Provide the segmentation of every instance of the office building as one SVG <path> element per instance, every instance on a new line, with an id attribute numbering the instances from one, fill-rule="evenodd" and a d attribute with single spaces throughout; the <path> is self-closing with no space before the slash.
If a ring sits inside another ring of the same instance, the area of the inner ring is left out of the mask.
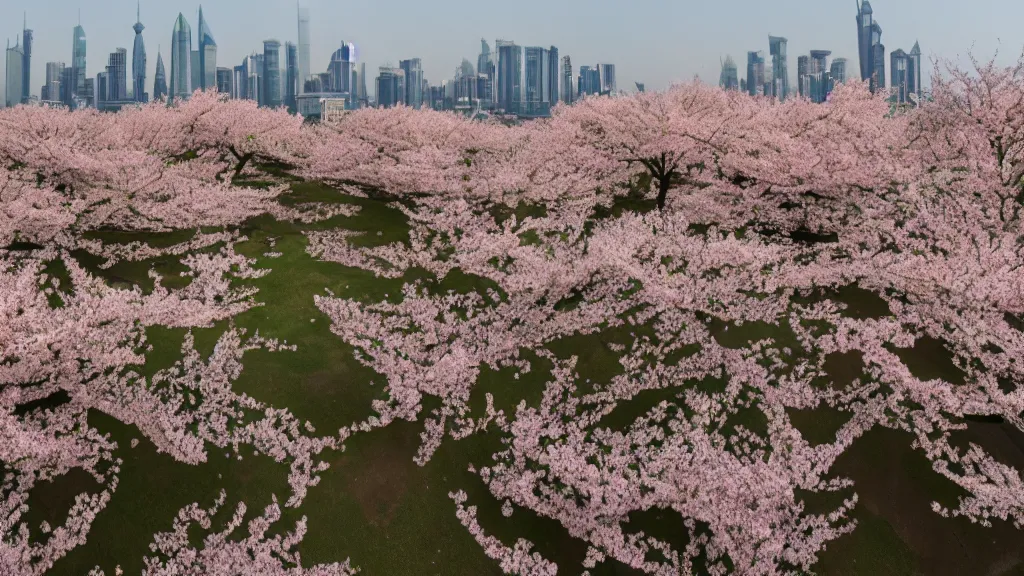
<path id="1" fill-rule="evenodd" d="M 847 59 L 843 58 L 834 58 L 830 67 L 830 75 L 832 88 L 837 83 L 842 83 L 846 82 L 847 76 Z"/>
<path id="2" fill-rule="evenodd" d="M 617 86 L 615 72 L 615 64 L 598 64 L 597 67 L 599 73 L 600 91 L 603 94 L 609 94 L 613 93 L 617 90 Z"/>
<path id="3" fill-rule="evenodd" d="M 748 51 L 747 68 L 746 89 L 751 96 L 764 95 L 766 83 L 765 72 L 765 59 L 762 51 Z"/>
<path id="4" fill-rule="evenodd" d="M 231 95 L 233 91 L 233 71 L 231 68 L 223 67 L 218 67 L 216 71 L 217 79 L 217 83 L 216 88 L 219 93 L 224 94 Z"/>
<path id="5" fill-rule="evenodd" d="M 809 89 L 809 78 L 807 77 L 810 67 L 810 56 L 802 55 L 797 58 L 798 68 L 797 76 L 798 94 L 801 97 L 808 97 Z"/>
<path id="6" fill-rule="evenodd" d="M 720 83 L 720 87 L 726 90 L 730 90 L 734 91 L 739 89 L 738 69 L 735 62 L 729 54 L 721 64 Z"/>
<path id="7" fill-rule="evenodd" d="M 67 104 L 73 108 L 76 106 L 75 98 L 80 96 L 85 90 L 86 68 L 86 38 L 84 30 L 79 23 L 73 30 L 72 76 L 73 82 L 73 87 L 68 93 L 68 100 Z"/>
<path id="8" fill-rule="evenodd" d="M 305 82 L 309 80 L 311 72 L 310 67 L 310 50 L 309 17 L 308 8 L 298 6 L 298 77 L 299 93 L 304 93 Z"/>
<path id="9" fill-rule="evenodd" d="M 868 0 L 858 0 L 858 13 L 856 18 L 858 26 L 858 43 L 860 63 L 861 79 L 869 82 L 869 86 L 872 92 L 885 87 L 885 49 L 881 41 L 882 30 L 879 24 L 874 20 L 872 8 Z"/>
<path id="10" fill-rule="evenodd" d="M 552 104 L 550 97 L 551 93 L 550 86 L 550 52 L 542 47 L 525 47 L 525 75 L 523 107 L 521 113 L 531 116 L 544 116 L 549 115 Z"/>
<path id="11" fill-rule="evenodd" d="M 920 49 L 916 42 L 914 48 L 910 54 L 900 49 L 891 53 L 891 86 L 895 100 L 900 103 L 904 103 L 912 101 L 909 95 L 920 96 Z"/>
<path id="12" fill-rule="evenodd" d="M 522 47 L 517 45 L 513 42 L 499 39 L 496 43 L 498 57 L 497 68 L 497 77 L 495 103 L 497 108 L 508 114 L 517 114 L 520 110 L 522 99 L 522 62 L 523 56 Z"/>
<path id="13" fill-rule="evenodd" d="M 127 90 L 127 50 L 124 48 L 117 48 L 109 56 L 106 68 L 106 97 L 102 100 L 107 101 L 122 101 L 128 99 Z"/>
<path id="14" fill-rule="evenodd" d="M 192 68 L 191 29 L 181 13 L 178 14 L 172 33 L 170 85 L 168 102 L 172 102 L 176 98 L 188 98 L 192 91 Z"/>
<path id="15" fill-rule="evenodd" d="M 393 107 L 404 102 L 405 90 L 405 84 L 404 71 L 400 68 L 395 68 L 384 66 L 379 68 L 379 74 L 376 80 L 376 101 L 378 107 Z"/>
<path id="16" fill-rule="evenodd" d="M 99 72 L 96 77 L 95 88 L 96 88 L 95 99 L 95 106 L 100 109 L 105 101 L 106 102 L 109 98 L 109 85 L 107 72 Z"/>
<path id="17" fill-rule="evenodd" d="M 6 107 L 12 107 L 20 103 L 22 98 L 22 89 L 24 58 L 24 53 L 20 45 L 16 39 L 16 45 L 12 48 L 8 39 L 6 52 L 5 103 Z"/>
<path id="18" fill-rule="evenodd" d="M 262 105 L 274 108 L 282 105 L 281 87 L 280 50 L 280 42 L 274 39 L 264 40 L 263 67 L 263 75 L 262 80 L 264 96 L 264 101 Z"/>
<path id="19" fill-rule="evenodd" d="M 601 93 L 601 81 L 599 69 L 594 67 L 584 65 L 580 67 L 578 82 L 578 92 L 579 96 L 592 95 L 597 95 Z"/>
<path id="20" fill-rule="evenodd" d="M 202 76 L 200 62 L 200 51 L 197 49 L 190 52 L 190 69 L 191 73 L 190 78 L 190 86 L 193 92 L 194 91 L 201 88 L 202 80 Z"/>
<path id="21" fill-rule="evenodd" d="M 22 77 L 22 89 L 21 102 L 28 103 L 30 95 L 31 72 L 31 58 L 33 42 L 33 31 L 27 28 L 27 14 L 24 14 L 23 19 L 22 48 L 23 52 Z"/>
<path id="22" fill-rule="evenodd" d="M 168 88 L 165 69 L 161 54 L 158 46 L 158 53 L 156 65 L 156 69 L 154 78 L 153 99 L 167 98 L 168 94 Z"/>
<path id="23" fill-rule="evenodd" d="M 571 104 L 574 100 L 573 87 L 573 74 L 571 60 L 569 55 L 567 55 L 562 58 L 562 88 L 561 101 L 567 104 Z"/>
<path id="24" fill-rule="evenodd" d="M 198 87 L 204 90 L 212 89 L 217 85 L 216 70 L 217 70 L 216 63 L 217 45 L 213 37 L 208 24 L 204 18 L 201 5 L 200 4 L 198 18 L 198 61 L 199 69 L 197 73 Z"/>
<path id="25" fill-rule="evenodd" d="M 781 37 L 769 36 L 770 53 L 772 57 L 772 90 L 771 94 L 781 101 L 786 99 L 789 94 L 788 60 L 787 49 L 788 39 Z"/>
<path id="26" fill-rule="evenodd" d="M 908 78 L 910 82 L 909 91 L 919 97 L 922 96 L 923 87 L 922 83 L 921 50 L 919 44 L 916 40 L 909 55 L 908 72 Z"/>
<path id="27" fill-rule="evenodd" d="M 66 99 L 62 95 L 62 81 L 66 64 L 62 62 L 46 62 L 45 83 L 42 88 L 41 93 L 41 100 L 46 101 L 58 101 L 62 102 Z"/>
<path id="28" fill-rule="evenodd" d="M 286 40 L 285 47 L 286 73 L 285 74 L 285 105 L 293 114 L 296 110 L 296 97 L 300 93 L 299 88 L 298 51 L 296 44 Z"/>
<path id="29" fill-rule="evenodd" d="M 807 97 L 812 101 L 816 103 L 821 103 L 825 102 L 831 90 L 831 83 L 830 74 L 828 66 L 828 57 L 832 51 L 824 50 L 811 50 L 809 60 L 807 74 Z"/>
<path id="30" fill-rule="evenodd" d="M 551 107 L 555 106 L 559 102 L 560 98 L 559 82 L 561 74 L 559 72 L 559 55 L 558 48 L 554 46 L 550 46 L 548 50 L 548 73 L 549 77 L 548 84 L 548 101 Z"/>
<path id="31" fill-rule="evenodd" d="M 145 91 L 146 55 L 142 33 L 144 27 L 141 22 L 139 5 L 137 3 L 137 22 L 132 26 L 135 33 L 133 48 L 132 65 L 132 92 L 134 100 L 138 102 L 148 102 L 148 95 Z"/>
<path id="32" fill-rule="evenodd" d="M 423 74 L 421 60 L 419 57 L 406 60 L 399 61 L 399 68 L 403 71 L 405 79 L 404 94 L 404 104 L 418 110 L 422 107 L 423 97 L 422 90 Z"/>
<path id="33" fill-rule="evenodd" d="M 74 102 L 76 83 L 75 69 L 72 67 L 65 67 L 61 72 L 60 99 L 63 104 L 69 107 L 73 106 Z"/>

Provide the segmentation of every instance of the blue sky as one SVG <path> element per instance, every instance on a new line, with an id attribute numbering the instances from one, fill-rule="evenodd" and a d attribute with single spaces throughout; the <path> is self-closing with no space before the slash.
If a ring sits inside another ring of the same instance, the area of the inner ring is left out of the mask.
<path id="1" fill-rule="evenodd" d="M 619 88 L 632 88 L 634 81 L 644 81 L 649 89 L 660 89 L 698 74 L 705 81 L 717 82 L 720 58 L 731 53 L 744 77 L 746 50 L 768 50 L 768 34 L 788 37 L 791 76 L 795 76 L 796 57 L 813 49 L 831 49 L 834 57 L 847 57 L 856 70 L 855 0 L 627 0 L 522 0 L 499 2 L 436 0 L 394 0 L 369 2 L 350 0 L 302 0 L 310 12 L 312 72 L 325 71 L 331 52 L 344 41 L 356 43 L 367 68 L 370 92 L 377 67 L 411 57 L 422 57 L 425 76 L 433 85 L 450 77 L 464 56 L 475 64 L 482 36 L 493 46 L 496 38 L 510 39 L 521 45 L 556 45 L 575 65 L 609 62 L 616 64 Z M 970 49 L 987 60 L 999 49 L 999 63 L 1013 63 L 1024 47 L 1024 0 L 877 0 L 872 4 L 887 51 L 910 48 L 919 39 L 925 58 L 963 58 Z M 62 61 L 70 66 L 72 33 L 81 8 L 81 23 L 87 35 L 87 74 L 92 77 L 105 66 L 108 54 L 120 46 L 131 52 L 136 9 L 135 0 L 1 0 L 0 5 L 0 37 L 14 41 L 21 33 L 23 11 L 27 11 L 28 25 L 34 32 L 31 92 L 38 95 L 47 61 Z M 253 50 L 262 50 L 263 39 L 297 40 L 296 3 L 288 0 L 208 0 L 201 5 L 218 45 L 218 66 L 235 66 Z M 171 30 L 178 12 L 184 13 L 196 35 L 198 2 L 141 0 L 141 14 L 148 57 L 147 90 L 151 92 L 158 44 L 168 67 Z"/>

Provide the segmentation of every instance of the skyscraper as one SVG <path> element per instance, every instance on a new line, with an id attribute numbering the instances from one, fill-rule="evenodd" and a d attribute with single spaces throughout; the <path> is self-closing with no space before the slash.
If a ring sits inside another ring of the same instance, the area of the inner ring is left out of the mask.
<path id="1" fill-rule="evenodd" d="M 24 58 L 24 53 L 21 47 L 16 40 L 16 45 L 12 48 L 8 39 L 6 53 L 6 86 L 5 103 L 7 107 L 13 107 L 21 102 Z"/>
<path id="2" fill-rule="evenodd" d="M 734 60 L 732 59 L 730 55 L 727 55 L 721 66 L 720 81 L 720 86 L 726 90 L 739 90 L 738 70 Z"/>
<path id="3" fill-rule="evenodd" d="M 127 50 L 124 48 L 117 48 L 109 56 L 106 69 L 107 89 L 107 96 L 106 100 L 117 101 L 127 100 Z"/>
<path id="4" fill-rule="evenodd" d="M 406 60 L 399 61 L 399 67 L 403 72 L 405 77 L 404 96 L 404 101 L 407 106 L 417 109 L 421 109 L 423 100 L 422 88 L 423 72 L 420 58 L 414 58 Z"/>
<path id="5" fill-rule="evenodd" d="M 858 27 L 858 39 L 861 79 L 869 82 L 869 86 L 872 92 L 885 87 L 885 67 L 884 58 L 885 52 L 884 47 L 881 43 L 881 27 L 873 18 L 873 12 L 869 0 L 858 0 L 858 13 L 856 19 Z"/>
<path id="6" fill-rule="evenodd" d="M 30 82 L 31 58 L 33 39 L 33 31 L 27 28 L 27 12 L 23 17 L 23 27 L 22 44 L 23 52 L 22 79 L 22 90 L 21 101 L 27 104 L 30 94 Z"/>
<path id="7" fill-rule="evenodd" d="M 748 51 L 746 86 L 749 94 L 753 96 L 764 94 L 765 80 L 765 59 L 762 51 Z"/>
<path id="8" fill-rule="evenodd" d="M 216 71 L 217 79 L 217 83 L 216 87 L 218 92 L 222 94 L 232 95 L 233 75 L 233 69 L 226 67 L 218 67 Z"/>
<path id="9" fill-rule="evenodd" d="M 298 52 L 296 44 L 286 40 L 285 47 L 286 62 L 285 89 L 285 103 L 289 110 L 294 113 L 297 105 L 297 97 L 299 87 L 298 64 Z"/>
<path id="10" fill-rule="evenodd" d="M 188 98 L 192 92 L 191 43 L 191 29 L 183 15 L 179 12 L 172 32 L 171 57 L 170 89 L 168 101 L 172 102 L 174 98 Z"/>
<path id="11" fill-rule="evenodd" d="M 365 62 L 361 62 L 359 65 L 359 71 L 358 75 L 359 81 L 359 85 L 357 94 L 360 105 L 366 105 L 368 98 L 366 80 L 366 73 Z"/>
<path id="12" fill-rule="evenodd" d="M 168 88 L 166 80 L 166 75 L 161 53 L 158 46 L 158 53 L 154 80 L 153 99 L 155 100 L 169 96 L 168 95 Z"/>
<path id="13" fill-rule="evenodd" d="M 309 16 L 308 9 L 299 6 L 297 2 L 298 18 L 298 81 L 300 94 L 305 92 L 304 87 L 305 82 L 309 79 L 310 73 L 310 47 L 309 24 Z"/>
<path id="14" fill-rule="evenodd" d="M 497 39 L 496 45 L 498 56 L 497 75 L 496 106 L 508 114 L 515 114 L 519 112 L 522 99 L 522 48 L 513 42 Z"/>
<path id="15" fill-rule="evenodd" d="M 476 72 L 487 76 L 489 82 L 493 87 L 495 80 L 496 68 L 494 59 L 495 57 L 486 40 L 481 37 L 481 52 L 478 57 L 477 68 Z M 488 95 L 482 105 L 489 107 L 493 102 L 493 95 Z M 484 100 L 485 96 L 482 95 L 479 97 Z"/>
<path id="16" fill-rule="evenodd" d="M 832 62 L 830 69 L 831 83 L 833 87 L 837 83 L 842 83 L 846 82 L 847 76 L 847 58 L 835 58 Z"/>
<path id="17" fill-rule="evenodd" d="M 384 66 L 379 68 L 379 75 L 376 80 L 376 99 L 378 107 L 392 107 L 403 102 L 405 89 L 404 75 L 404 71 L 399 68 L 395 68 Z"/>
<path id="18" fill-rule="evenodd" d="M 190 50 L 189 58 L 190 58 L 190 86 L 193 91 L 202 88 L 202 69 L 200 65 L 200 52 L 197 48 L 196 50 Z"/>
<path id="19" fill-rule="evenodd" d="M 920 97 L 923 88 L 921 78 L 921 52 L 919 44 L 916 40 L 909 55 L 909 63 L 908 78 L 910 82 L 909 88 L 909 92 L 914 94 Z"/>
<path id="20" fill-rule="evenodd" d="M 558 48 L 554 46 L 550 46 L 548 50 L 548 93 L 547 100 L 550 107 L 554 107 L 560 100 L 559 81 L 560 77 L 559 70 L 559 55 Z"/>
<path id="21" fill-rule="evenodd" d="M 601 93 L 601 81 L 599 69 L 589 66 L 584 65 L 580 67 L 578 83 L 578 93 L 580 96 L 589 95 L 596 95 Z"/>
<path id="22" fill-rule="evenodd" d="M 71 107 L 74 107 L 73 97 L 79 95 L 85 91 L 86 65 L 86 38 L 84 30 L 79 23 L 73 30 L 72 74 L 74 83 L 73 88 L 68 92 L 69 96 L 68 103 Z"/>
<path id="23" fill-rule="evenodd" d="M 806 95 L 812 102 L 821 103 L 825 102 L 831 89 L 830 75 L 828 65 L 828 57 L 832 51 L 824 50 L 811 50 L 807 73 L 808 82 Z"/>
<path id="24" fill-rule="evenodd" d="M 61 77 L 59 93 L 60 101 L 68 107 L 72 107 L 74 104 L 73 100 L 76 80 L 75 75 L 75 71 L 73 67 L 66 67 L 61 70 Z"/>
<path id="25" fill-rule="evenodd" d="M 781 37 L 769 36 L 770 53 L 772 56 L 772 76 L 773 80 L 772 89 L 772 95 L 776 96 L 780 101 L 785 100 L 789 94 L 788 60 L 787 49 L 788 39 Z"/>
<path id="26" fill-rule="evenodd" d="M 571 60 L 569 55 L 567 55 L 562 58 L 562 74 L 563 78 L 562 85 L 562 93 L 561 98 L 563 103 L 572 104 L 573 100 L 573 77 Z"/>
<path id="27" fill-rule="evenodd" d="M 96 77 L 95 88 L 95 106 L 99 109 L 103 103 L 110 99 L 109 96 L 109 85 L 107 72 L 99 72 Z"/>
<path id="28" fill-rule="evenodd" d="M 64 74 L 65 66 L 64 62 L 47 62 L 46 66 L 45 83 L 43 87 L 45 90 L 41 91 L 41 99 L 49 101 L 64 101 L 62 85 L 62 79 Z"/>
<path id="29" fill-rule="evenodd" d="M 542 47 L 525 47 L 525 93 L 523 101 L 523 113 L 530 115 L 546 115 L 550 113 L 550 108 L 552 104 L 550 100 L 550 72 L 549 68 L 550 62 L 549 51 Z"/>
<path id="30" fill-rule="evenodd" d="M 148 98 L 145 92 L 146 54 L 142 34 L 144 27 L 141 22 L 139 5 L 137 3 L 137 22 L 132 26 L 135 32 L 135 36 L 133 48 L 132 73 L 133 99 L 138 102 L 147 102 Z"/>
<path id="31" fill-rule="evenodd" d="M 597 68 L 599 72 L 600 82 L 600 93 L 612 93 L 616 91 L 617 87 L 615 71 L 615 64 L 598 64 Z"/>
<path id="32" fill-rule="evenodd" d="M 263 67 L 263 78 L 262 78 L 264 97 L 264 105 L 273 109 L 282 105 L 281 87 L 280 50 L 280 42 L 274 39 L 264 40 Z"/>
<path id="33" fill-rule="evenodd" d="M 216 74 L 216 62 L 217 46 L 207 23 L 203 16 L 201 5 L 200 4 L 198 19 L 198 33 L 199 87 L 205 90 L 211 89 L 217 85 Z"/>

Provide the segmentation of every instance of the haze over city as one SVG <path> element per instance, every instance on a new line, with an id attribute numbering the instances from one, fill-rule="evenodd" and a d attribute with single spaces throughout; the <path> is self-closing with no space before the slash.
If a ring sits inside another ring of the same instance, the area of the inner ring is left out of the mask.
<path id="1" fill-rule="evenodd" d="M 340 3 L 306 0 L 310 16 L 311 72 L 325 71 L 332 52 L 344 42 L 354 43 L 372 81 L 378 67 L 409 58 L 421 58 L 425 78 L 433 85 L 448 79 L 464 57 L 475 63 L 481 40 L 509 39 L 521 46 L 557 46 L 561 54 L 571 56 L 575 67 L 602 62 L 615 63 L 620 89 L 642 81 L 650 91 L 698 76 L 705 82 L 717 83 L 721 59 L 730 54 L 743 69 L 747 50 L 767 50 L 769 33 L 789 38 L 790 74 L 795 74 L 795 56 L 819 48 L 857 62 L 854 2 L 793 0 L 778 4 L 740 1 L 689 4 L 651 0 L 629 2 L 567 0 L 555 3 L 526 0 L 507 11 L 500 5 L 475 4 L 471 10 L 456 2 Z M 1007 64 L 1019 55 L 1024 39 L 1019 23 L 1024 20 L 1024 3 L 1007 0 L 979 0 L 968 5 L 950 0 L 877 0 L 873 5 L 887 52 L 921 43 L 926 78 L 931 70 L 932 57 L 964 60 L 969 49 L 984 60 L 999 51 L 998 63 Z M 86 66 L 89 77 L 104 69 L 109 54 L 120 46 L 131 52 L 137 3 L 130 0 L 99 2 L 49 0 L 42 2 L 4 2 L 0 9 L 4 37 L 14 46 L 21 33 L 23 18 L 34 32 L 30 91 L 38 96 L 47 61 L 71 63 L 72 29 L 80 20 L 88 42 Z M 218 66 L 234 66 L 253 51 L 262 51 L 262 40 L 296 41 L 296 5 L 290 2 L 254 0 L 243 4 L 222 0 L 203 3 L 203 12 L 218 43 Z M 158 50 L 169 65 L 171 30 L 180 11 L 196 31 L 199 3 L 148 2 L 139 5 L 147 54 L 147 81 L 154 77 Z"/>

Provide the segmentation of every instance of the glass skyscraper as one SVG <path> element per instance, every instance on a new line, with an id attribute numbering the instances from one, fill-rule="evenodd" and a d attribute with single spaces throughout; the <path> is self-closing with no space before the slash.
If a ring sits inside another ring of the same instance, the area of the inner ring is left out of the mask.
<path id="1" fill-rule="evenodd" d="M 569 55 L 567 55 L 562 58 L 562 74 L 563 78 L 562 83 L 562 90 L 561 99 L 563 103 L 570 104 L 573 102 L 573 77 L 571 60 Z"/>
<path id="2" fill-rule="evenodd" d="M 392 107 L 404 101 L 405 83 L 404 72 L 399 68 L 395 68 L 383 66 L 379 68 L 379 75 L 376 80 L 376 99 L 378 107 Z"/>
<path id="3" fill-rule="evenodd" d="M 720 86 L 726 90 L 738 90 L 739 88 L 738 71 L 737 66 L 731 56 L 727 55 L 721 66 L 720 81 Z"/>
<path id="4" fill-rule="evenodd" d="M 529 115 L 549 115 L 552 104 L 550 100 L 550 60 L 549 51 L 542 47 L 525 47 L 525 96 L 523 102 L 523 113 Z"/>
<path id="5" fill-rule="evenodd" d="M 168 96 L 168 89 L 164 65 L 158 44 L 158 53 L 154 80 L 153 99 L 156 100 Z"/>
<path id="6" fill-rule="evenodd" d="M 7 107 L 15 106 L 21 102 L 22 92 L 24 53 L 19 44 L 11 47 L 8 39 L 6 51 L 6 68 L 5 103 Z"/>
<path id="7" fill-rule="evenodd" d="M 172 102 L 174 98 L 188 98 L 192 92 L 191 43 L 191 30 L 182 13 L 178 14 L 172 34 L 171 56 L 170 91 L 168 101 Z"/>
<path id="8" fill-rule="evenodd" d="M 298 52 L 296 44 L 287 40 L 285 44 L 286 67 L 285 82 L 285 104 L 291 112 L 295 113 L 297 104 L 296 98 L 299 91 Z"/>
<path id="9" fill-rule="evenodd" d="M 69 104 L 73 104 L 73 97 L 84 93 L 85 89 L 86 67 L 86 38 L 84 30 L 79 23 L 74 29 L 73 35 L 72 74 L 74 82 L 74 87 L 69 93 Z"/>
<path id="10" fill-rule="evenodd" d="M 135 33 L 135 37 L 133 46 L 132 77 L 133 97 L 136 102 L 147 102 L 148 98 L 145 92 L 146 54 L 142 34 L 144 27 L 141 22 L 139 8 L 137 4 L 137 21 L 133 26 Z"/>
<path id="11" fill-rule="evenodd" d="M 789 94 L 788 60 L 787 49 L 788 39 L 781 37 L 769 36 L 770 53 L 772 57 L 772 90 L 771 94 L 776 97 L 781 101 L 786 99 Z"/>
<path id="12" fill-rule="evenodd" d="M 120 101 L 127 100 L 127 84 L 126 80 L 127 68 L 127 50 L 124 48 L 116 48 L 115 52 L 109 54 L 108 64 L 106 68 L 107 94 L 105 100 L 116 101 Z"/>
<path id="13" fill-rule="evenodd" d="M 615 71 L 615 64 L 598 64 L 597 67 L 600 79 L 600 93 L 612 93 L 616 91 L 617 87 Z"/>
<path id="14" fill-rule="evenodd" d="M 885 87 L 885 49 L 881 42 L 882 31 L 880 25 L 873 20 L 873 10 L 868 0 L 858 1 L 858 13 L 856 19 L 858 26 L 858 42 L 860 63 L 861 79 L 869 82 L 870 88 L 872 92 Z"/>
<path id="15" fill-rule="evenodd" d="M 498 56 L 497 75 L 496 106 L 508 114 L 515 114 L 519 112 L 522 100 L 522 62 L 523 56 L 522 47 L 517 45 L 513 42 L 498 39 L 496 43 Z"/>
<path id="16" fill-rule="evenodd" d="M 22 88 L 21 101 L 27 104 L 30 94 L 30 83 L 31 57 L 33 41 L 33 31 L 27 28 L 27 14 L 23 21 L 22 45 L 23 53 L 22 78 Z"/>
<path id="17" fill-rule="evenodd" d="M 399 61 L 399 68 L 403 71 L 405 78 L 405 87 L 404 101 L 406 105 L 419 110 L 422 106 L 423 99 L 422 88 L 423 72 L 420 58 L 414 58 L 406 60 Z"/>
<path id="18" fill-rule="evenodd" d="M 749 51 L 747 61 L 747 72 L 746 85 L 749 94 L 753 96 L 764 94 L 766 81 L 765 76 L 765 59 L 762 51 Z"/>
<path id="19" fill-rule="evenodd" d="M 198 75 L 198 87 L 204 90 L 211 89 L 217 85 L 216 74 L 216 63 L 217 45 L 214 39 L 207 23 L 203 16 L 202 9 L 200 5 L 198 19 L 198 62 L 199 66 Z"/>
<path id="20" fill-rule="evenodd" d="M 298 6 L 298 82 L 300 94 L 305 92 L 304 86 L 310 75 L 310 46 L 309 23 L 309 16 L 308 9 Z"/>
<path id="21" fill-rule="evenodd" d="M 281 85 L 280 54 L 280 42 L 274 39 L 264 40 L 263 67 L 263 76 L 262 80 L 264 96 L 264 106 L 275 108 L 282 104 Z"/>

